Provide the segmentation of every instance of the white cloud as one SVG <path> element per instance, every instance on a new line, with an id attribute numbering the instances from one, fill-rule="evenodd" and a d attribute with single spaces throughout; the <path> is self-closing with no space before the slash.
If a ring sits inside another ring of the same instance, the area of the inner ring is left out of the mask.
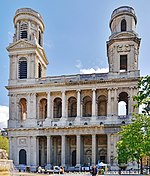
<path id="1" fill-rule="evenodd" d="M 0 128 L 6 128 L 7 126 L 7 121 L 9 118 L 9 108 L 6 106 L 4 106 L 0 105 Z"/>
<path id="2" fill-rule="evenodd" d="M 80 69 L 81 69 L 82 65 L 81 60 L 77 59 L 76 62 L 77 62 L 76 67 Z"/>
<path id="3" fill-rule="evenodd" d="M 95 68 L 90 68 L 88 69 L 80 69 L 80 73 L 83 74 L 97 73 L 108 73 L 109 72 L 109 68 L 99 68 L 93 69 Z"/>

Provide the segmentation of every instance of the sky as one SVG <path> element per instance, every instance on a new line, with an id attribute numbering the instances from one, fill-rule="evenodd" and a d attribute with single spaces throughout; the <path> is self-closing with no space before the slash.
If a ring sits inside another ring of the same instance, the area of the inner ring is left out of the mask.
<path id="1" fill-rule="evenodd" d="M 39 12 L 43 19 L 45 25 L 44 40 L 44 47 L 49 63 L 47 67 L 47 76 L 84 73 L 99 72 L 108 70 L 108 64 L 106 46 L 106 42 L 109 38 L 110 34 L 109 23 L 113 10 L 121 6 L 130 6 L 134 8 L 137 18 L 137 26 L 136 31 L 141 39 L 141 43 L 139 57 L 139 67 L 141 76 L 149 75 L 150 73 L 149 43 L 150 37 L 150 19 L 149 21 L 150 14 L 149 10 L 150 4 L 150 0 L 78 0 L 8 0 L 0 0 L 0 19 L 1 23 L 0 34 L 0 127 L 6 126 L 6 120 L 8 117 L 9 104 L 8 93 L 5 87 L 8 83 L 9 75 L 9 57 L 6 48 L 12 42 L 12 38 L 14 33 L 13 18 L 17 9 L 22 8 L 31 8 L 36 11 Z"/>

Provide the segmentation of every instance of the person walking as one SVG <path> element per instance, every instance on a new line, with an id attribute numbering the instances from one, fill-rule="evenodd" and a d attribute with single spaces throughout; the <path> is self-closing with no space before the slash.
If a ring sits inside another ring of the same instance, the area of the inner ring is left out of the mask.
<path id="1" fill-rule="evenodd" d="M 91 172 L 92 176 L 97 176 L 98 171 L 96 166 L 93 166 Z"/>

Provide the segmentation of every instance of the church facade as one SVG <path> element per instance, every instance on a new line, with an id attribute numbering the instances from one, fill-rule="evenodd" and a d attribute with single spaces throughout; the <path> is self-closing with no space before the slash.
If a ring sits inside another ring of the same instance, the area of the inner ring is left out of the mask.
<path id="1" fill-rule="evenodd" d="M 22 8 L 17 10 L 14 19 L 15 35 L 14 33 L 13 41 L 7 48 L 10 60 L 10 74 L 7 88 L 9 92 L 9 105 L 10 111 L 8 125 L 8 133 L 10 149 L 9 158 L 13 160 L 16 166 L 23 164 L 30 166 L 61 165 L 62 166 L 87 166 L 96 165 L 99 160 L 112 166 L 117 165 L 116 154 L 116 144 L 119 139 L 118 132 L 121 126 L 131 123 L 132 113 L 138 111 L 133 108 L 134 101 L 133 96 L 139 91 L 137 86 L 140 75 L 138 68 L 138 59 L 140 43 L 140 39 L 135 31 L 137 20 L 133 7 L 123 6 L 114 10 L 111 16 L 110 25 L 111 34 L 107 43 L 107 52 L 109 68 L 109 73 L 78 74 L 74 75 L 52 76 L 47 76 L 46 73 L 48 62 L 43 46 L 44 30 L 45 26 L 41 15 L 37 12 L 29 8 Z M 119 114 L 120 102 L 124 107 L 124 114 Z"/>

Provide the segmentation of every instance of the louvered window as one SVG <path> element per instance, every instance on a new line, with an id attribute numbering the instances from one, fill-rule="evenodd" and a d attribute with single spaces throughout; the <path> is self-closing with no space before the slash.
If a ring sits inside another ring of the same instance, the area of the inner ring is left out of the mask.
<path id="1" fill-rule="evenodd" d="M 28 27 L 27 23 L 22 23 L 20 26 L 20 38 L 23 39 L 27 38 L 27 33 Z"/>
<path id="2" fill-rule="evenodd" d="M 22 79 L 26 79 L 27 77 L 27 61 L 25 60 L 20 60 L 19 63 L 19 78 Z"/>
<path id="3" fill-rule="evenodd" d="M 38 65 L 38 78 L 41 78 L 42 74 L 42 68 L 40 62 Z"/>

